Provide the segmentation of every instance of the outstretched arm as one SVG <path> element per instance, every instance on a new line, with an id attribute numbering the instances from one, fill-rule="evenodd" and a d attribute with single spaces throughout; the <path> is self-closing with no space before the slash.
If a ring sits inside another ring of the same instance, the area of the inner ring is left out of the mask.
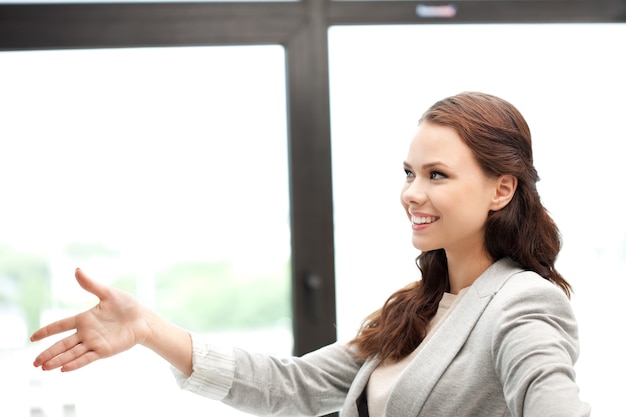
<path id="1" fill-rule="evenodd" d="M 34 366 L 41 366 L 45 371 L 61 367 L 61 371 L 74 371 L 96 360 L 112 356 L 139 344 L 146 346 L 161 356 L 182 372 L 189 376 L 192 372 L 192 353 L 191 338 L 188 332 L 173 325 L 142 305 L 132 296 L 126 292 L 105 286 L 91 279 L 78 268 L 74 276 L 82 288 L 98 297 L 100 302 L 91 309 L 77 315 L 54 322 L 36 331 L 31 337 L 31 341 L 38 341 L 50 336 L 72 330 L 76 332 L 57 342 L 37 356 L 34 362 Z"/>

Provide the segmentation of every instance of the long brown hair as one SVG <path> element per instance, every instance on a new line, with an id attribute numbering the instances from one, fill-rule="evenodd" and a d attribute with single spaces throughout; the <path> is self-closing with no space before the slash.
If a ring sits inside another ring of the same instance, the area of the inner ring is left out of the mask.
<path id="1" fill-rule="evenodd" d="M 533 271 L 560 287 L 569 298 L 572 287 L 556 270 L 554 265 L 562 244 L 558 228 L 542 204 L 536 186 L 539 177 L 533 163 L 532 146 L 530 130 L 521 113 L 507 101 L 491 95 L 475 92 L 465 92 L 439 101 L 429 108 L 419 120 L 453 128 L 472 151 L 473 155 L 487 175 L 499 176 L 505 174 L 514 175 L 518 181 L 516 192 L 507 206 L 500 210 L 489 213 L 486 224 L 485 241 L 487 250 L 494 261 L 508 256 L 521 265 L 524 269 Z M 410 354 L 424 339 L 430 321 L 435 314 L 444 292 L 449 290 L 446 251 L 440 249 L 421 253 L 416 260 L 422 279 L 392 294 L 383 306 L 365 319 L 358 334 L 350 343 L 357 348 L 358 355 L 364 359 L 377 355 L 382 359 L 398 360 Z"/>

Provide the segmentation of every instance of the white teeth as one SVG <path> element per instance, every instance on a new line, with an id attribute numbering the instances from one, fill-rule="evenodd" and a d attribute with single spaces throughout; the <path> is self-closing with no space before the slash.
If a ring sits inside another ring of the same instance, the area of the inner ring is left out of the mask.
<path id="1" fill-rule="evenodd" d="M 416 216 L 412 216 L 412 222 L 415 224 L 427 224 L 432 223 L 438 219 L 436 217 Z"/>

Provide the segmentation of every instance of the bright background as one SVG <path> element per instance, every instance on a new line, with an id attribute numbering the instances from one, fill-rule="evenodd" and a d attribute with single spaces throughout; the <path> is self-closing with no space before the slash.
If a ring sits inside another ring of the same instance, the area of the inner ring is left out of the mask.
<path id="1" fill-rule="evenodd" d="M 256 299 L 277 308 L 270 296 L 275 292 L 289 305 L 289 229 L 284 52 L 280 46 L 6 52 L 0 53 L 0 177 L 3 189 L 0 222 L 0 267 L 12 256 L 44 258 L 51 275 L 52 298 L 41 313 L 42 323 L 91 306 L 95 299 L 78 288 L 71 274 L 78 265 L 101 281 L 130 288 L 149 306 L 185 310 L 189 300 L 175 291 L 182 286 L 199 296 L 190 300 L 208 305 L 226 300 L 233 316 Z M 531 127 L 543 201 L 561 228 L 565 245 L 556 266 L 574 286 L 573 304 L 580 323 L 582 351 L 577 368 L 582 397 L 593 405 L 595 415 L 616 415 L 621 409 L 619 383 L 626 367 L 621 359 L 619 321 L 626 313 L 622 298 L 626 268 L 626 231 L 622 142 L 626 135 L 623 124 L 626 60 L 621 52 L 626 25 L 563 25 L 354 26 L 329 29 L 338 338 L 351 339 L 361 320 L 398 288 L 417 278 L 409 226 L 398 202 L 406 150 L 421 115 L 435 100 L 466 90 L 478 90 L 502 96 L 521 109 Z M 165 363 L 140 347 L 72 374 L 42 373 L 29 365 L 43 345 L 23 342 L 29 331 L 25 315 L 18 306 L 14 279 L 0 273 L 0 389 L 9 395 L 0 400 L 0 417 L 45 415 L 64 417 L 202 415 L 240 415 L 220 405 L 178 390 Z M 212 339 L 282 356 L 291 353 L 290 311 L 271 324 L 238 326 L 207 333 Z M 158 277 L 180 264 L 209 264 L 224 274 L 207 289 L 185 276 L 170 279 L 171 287 L 158 287 Z M 249 299 L 228 298 L 250 290 Z M 176 306 L 158 304 L 162 296 Z"/>

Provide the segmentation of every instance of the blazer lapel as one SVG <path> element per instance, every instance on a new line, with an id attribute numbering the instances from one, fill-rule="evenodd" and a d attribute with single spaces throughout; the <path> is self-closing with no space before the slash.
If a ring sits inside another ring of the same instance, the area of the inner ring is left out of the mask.
<path id="1" fill-rule="evenodd" d="M 377 358 L 366 361 L 357 374 L 353 381 L 345 400 L 344 406 L 341 412 L 341 417 L 367 417 L 366 399 L 364 393 L 371 374 L 381 361 Z"/>
<path id="2" fill-rule="evenodd" d="M 516 272 L 521 271 L 508 259 L 502 259 L 491 266 L 477 279 L 450 314 L 422 348 L 397 381 L 390 394 L 385 413 L 386 417 L 398 417 L 417 416 L 433 388 L 450 363 L 460 350 L 494 294 L 504 283 L 511 276 Z"/>

